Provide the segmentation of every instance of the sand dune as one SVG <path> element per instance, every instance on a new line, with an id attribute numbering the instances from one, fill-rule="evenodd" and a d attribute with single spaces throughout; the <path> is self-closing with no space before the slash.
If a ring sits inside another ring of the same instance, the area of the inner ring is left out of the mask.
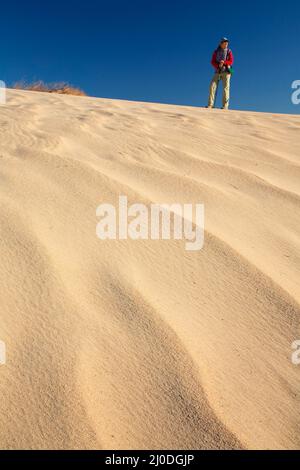
<path id="1" fill-rule="evenodd" d="M 1 290 L 0 339 L 6 342 L 7 364 L 0 367 L 0 447 L 4 449 L 70 449 L 74 448 L 125 449 L 300 448 L 300 404 L 299 369 L 291 363 L 291 343 L 300 337 L 300 117 L 199 109 L 173 106 L 53 95 L 9 90 L 7 105 L 0 108 L 0 274 Z M 120 194 L 127 195 L 130 202 L 159 203 L 206 203 L 205 247 L 201 252 L 186 252 L 183 241 L 100 241 L 96 236 L 96 207 L 103 202 L 116 203 Z"/>

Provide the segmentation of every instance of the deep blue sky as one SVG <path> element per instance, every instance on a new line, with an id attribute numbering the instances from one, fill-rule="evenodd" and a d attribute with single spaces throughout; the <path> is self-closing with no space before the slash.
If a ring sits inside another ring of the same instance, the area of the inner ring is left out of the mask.
<path id="1" fill-rule="evenodd" d="M 232 89 L 232 107 L 236 109 L 294 113 L 300 113 L 300 107 L 291 104 L 291 83 L 300 78 L 300 0 L 271 1 L 261 0 L 244 1 L 156 0 L 85 0 L 69 2 L 32 0 L 12 2 L 1 5 L 1 74 L 0 78 L 10 84 L 21 79 L 51 81 L 68 81 L 82 88 L 92 96 L 193 105 L 206 105 L 209 81 L 213 72 L 210 63 L 211 55 L 222 35 L 229 36 L 236 61 Z"/>

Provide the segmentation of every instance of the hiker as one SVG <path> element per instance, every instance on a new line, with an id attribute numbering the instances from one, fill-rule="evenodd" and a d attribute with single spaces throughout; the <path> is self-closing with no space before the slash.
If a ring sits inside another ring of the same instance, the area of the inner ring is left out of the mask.
<path id="1" fill-rule="evenodd" d="M 215 69 L 215 74 L 211 82 L 210 89 L 208 108 L 213 108 L 215 103 L 216 95 L 219 83 L 222 79 L 223 85 L 223 105 L 222 109 L 229 109 L 230 91 L 230 82 L 231 78 L 233 61 L 234 61 L 233 54 L 229 47 L 229 40 L 226 38 L 222 38 L 218 48 L 214 51 L 211 63 Z"/>

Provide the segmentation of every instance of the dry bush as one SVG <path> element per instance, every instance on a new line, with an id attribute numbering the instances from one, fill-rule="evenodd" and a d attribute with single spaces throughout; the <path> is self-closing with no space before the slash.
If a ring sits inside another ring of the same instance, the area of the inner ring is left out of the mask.
<path id="1" fill-rule="evenodd" d="M 80 89 L 76 87 L 74 87 L 69 84 L 64 82 L 58 83 L 47 84 L 42 81 L 37 81 L 29 84 L 23 81 L 19 81 L 14 84 L 13 87 L 15 89 L 33 91 L 43 92 L 50 93 L 54 93 L 71 95 L 80 96 L 86 96 L 86 93 Z"/>

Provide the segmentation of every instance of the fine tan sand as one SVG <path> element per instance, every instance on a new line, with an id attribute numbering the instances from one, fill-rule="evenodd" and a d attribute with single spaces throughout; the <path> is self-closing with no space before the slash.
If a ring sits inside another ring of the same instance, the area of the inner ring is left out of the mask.
<path id="1" fill-rule="evenodd" d="M 0 306 L 0 339 L 6 343 L 7 364 L 0 367 L 0 448 L 5 449 L 212 449 L 250 448 L 295 449 L 300 447 L 300 368 L 291 363 L 292 343 L 300 337 L 300 116 L 213 110 L 174 106 L 54 95 L 20 91 L 8 91 L 8 105 L 0 107 Z M 119 195 L 127 195 L 130 203 L 205 203 L 205 244 L 202 251 L 189 252 L 184 249 L 184 241 L 100 241 L 96 236 L 96 208 L 103 202 L 117 204 Z"/>

